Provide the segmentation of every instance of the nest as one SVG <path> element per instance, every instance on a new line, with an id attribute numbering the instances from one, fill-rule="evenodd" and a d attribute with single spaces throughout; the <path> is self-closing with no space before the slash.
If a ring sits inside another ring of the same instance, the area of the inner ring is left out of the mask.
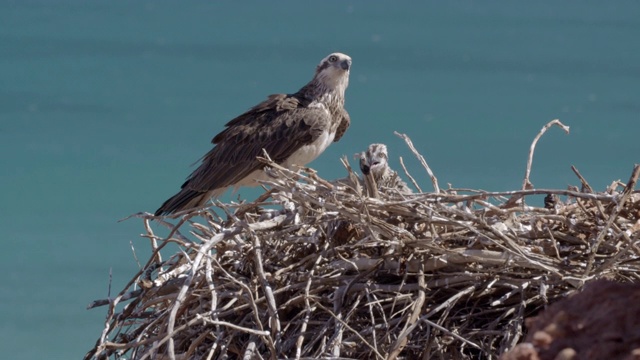
<path id="1" fill-rule="evenodd" d="M 595 278 L 606 278 L 625 283 L 639 280 L 640 195 L 634 191 L 640 170 L 637 164 L 627 184 L 616 181 L 603 192 L 595 192 L 575 168 L 582 187 L 565 190 L 534 190 L 528 180 L 535 141 L 532 145 L 523 190 L 490 192 L 461 189 L 439 189 L 436 178 L 418 153 L 437 191 L 430 193 L 402 194 L 392 189 L 382 189 L 373 197 L 364 190 L 345 161 L 352 182 L 327 182 L 310 169 L 295 173 L 265 159 L 273 180 L 264 183 L 271 189 L 253 203 L 216 204 L 216 211 L 202 210 L 180 215 L 176 225 L 146 213 L 135 215 L 142 219 L 153 252 L 146 264 L 116 296 L 94 302 L 88 307 L 109 306 L 104 329 L 85 359 L 286 359 L 290 358 L 375 359 L 496 359 L 524 338 L 524 320 L 556 300 L 566 296 Z M 539 195 L 546 195 L 544 207 L 529 204 Z M 159 226 L 169 227 L 168 236 L 155 235 Z"/>

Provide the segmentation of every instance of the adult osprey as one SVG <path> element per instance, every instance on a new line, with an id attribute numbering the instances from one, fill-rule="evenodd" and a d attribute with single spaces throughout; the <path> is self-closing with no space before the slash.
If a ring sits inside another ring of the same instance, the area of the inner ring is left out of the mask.
<path id="1" fill-rule="evenodd" d="M 266 178 L 263 172 L 264 165 L 257 160 L 257 156 L 262 156 L 264 149 L 274 161 L 289 168 L 292 164 L 305 165 L 315 159 L 333 142 L 340 140 L 350 124 L 350 118 L 344 107 L 344 94 L 348 84 L 352 59 L 343 53 L 333 53 L 324 58 L 317 67 L 313 79 L 294 94 L 271 94 L 268 99 L 228 122 L 225 129 L 214 137 L 212 141 L 215 145 L 201 160 L 201 164 L 188 178 L 178 193 L 167 200 L 156 210 L 155 215 L 164 215 L 179 211 L 203 206 L 213 197 L 218 197 L 230 187 L 255 186 L 259 184 L 257 180 Z"/>
<path id="2" fill-rule="evenodd" d="M 386 145 L 374 143 L 369 146 L 366 152 L 360 153 L 360 168 L 363 175 L 363 179 L 365 190 L 370 196 L 374 196 L 379 190 L 394 189 L 398 191 L 402 194 L 411 194 L 412 190 L 407 185 L 399 176 L 396 171 L 392 170 L 389 166 L 388 161 L 388 154 Z"/>

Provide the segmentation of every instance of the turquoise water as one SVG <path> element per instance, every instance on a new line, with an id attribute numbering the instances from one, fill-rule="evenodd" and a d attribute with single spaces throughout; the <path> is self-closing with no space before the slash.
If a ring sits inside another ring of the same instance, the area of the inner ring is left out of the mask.
<path id="1" fill-rule="evenodd" d="M 338 157 L 361 151 L 371 142 L 387 142 L 395 168 L 401 155 L 425 190 L 432 190 L 429 179 L 394 131 L 408 133 L 442 184 L 499 191 L 521 187 L 529 144 L 543 125 L 556 117 L 572 127 L 570 136 L 553 127 L 538 143 L 531 181 L 539 188 L 560 188 L 579 183 L 569 168 L 574 164 L 599 191 L 616 179 L 626 180 L 639 157 L 640 111 L 640 3 L 583 1 L 395 2 L 279 2 L 208 3 L 191 1 L 0 1 L 0 131 L 3 249 L 0 260 L 3 279 L 0 283 L 0 352 L 12 359 L 69 359 L 82 357 L 99 336 L 106 309 L 84 310 L 89 301 L 106 297 L 111 268 L 115 294 L 137 269 L 131 243 L 145 262 L 141 223 L 134 220 L 118 223 L 118 219 L 139 211 L 153 211 L 176 190 L 192 169 L 188 166 L 210 148 L 209 141 L 227 121 L 274 92 L 293 92 L 309 80 L 318 61 L 333 50 L 348 53 L 354 61 L 346 102 L 353 124 L 347 135 L 312 164 L 326 179 L 345 175 Z M 256 191 L 240 190 L 241 197 L 254 198 Z"/>

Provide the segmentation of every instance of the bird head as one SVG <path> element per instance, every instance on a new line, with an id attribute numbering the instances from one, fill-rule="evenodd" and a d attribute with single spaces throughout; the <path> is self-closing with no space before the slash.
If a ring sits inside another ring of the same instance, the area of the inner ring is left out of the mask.
<path id="1" fill-rule="evenodd" d="M 363 174 L 366 175 L 372 174 L 373 177 L 379 181 L 388 169 L 388 154 L 386 145 L 382 144 L 371 144 L 368 148 L 366 152 L 362 152 L 360 156 L 360 168 Z"/>
<path id="2" fill-rule="evenodd" d="M 336 52 L 329 55 L 322 60 L 316 69 L 315 78 L 330 90 L 340 89 L 344 91 L 348 85 L 349 74 L 352 62 L 351 58 L 345 54 Z"/>

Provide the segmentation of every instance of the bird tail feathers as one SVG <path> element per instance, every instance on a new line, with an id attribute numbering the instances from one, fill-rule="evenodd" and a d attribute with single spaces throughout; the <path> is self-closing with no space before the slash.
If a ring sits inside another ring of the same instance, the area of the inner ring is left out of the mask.
<path id="1" fill-rule="evenodd" d="M 156 216 L 165 215 L 169 215 L 179 211 L 200 207 L 204 206 L 210 198 L 209 192 L 205 191 L 197 191 L 186 188 L 183 188 L 182 190 L 167 200 L 156 210 L 155 214 Z"/>

